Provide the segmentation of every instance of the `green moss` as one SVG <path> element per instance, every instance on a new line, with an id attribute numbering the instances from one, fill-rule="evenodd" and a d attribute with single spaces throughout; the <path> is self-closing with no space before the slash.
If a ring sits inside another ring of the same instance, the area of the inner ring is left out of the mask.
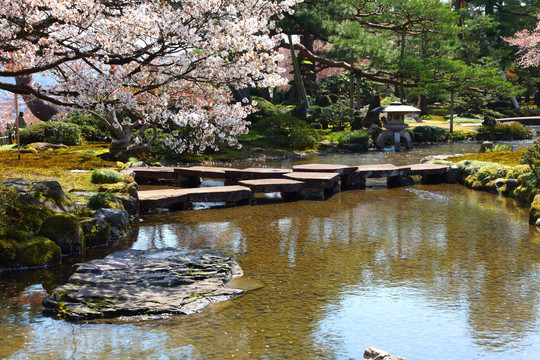
<path id="1" fill-rule="evenodd" d="M 77 253 L 83 251 L 85 247 L 84 242 L 84 236 L 81 229 L 78 218 L 74 215 L 69 213 L 55 213 L 48 217 L 43 223 L 39 231 L 39 235 L 44 236 L 54 241 L 61 249 L 63 254 L 68 254 Z"/>
<path id="2" fill-rule="evenodd" d="M 532 224 L 536 224 L 536 222 L 540 217 L 540 196 L 536 196 L 533 201 L 530 208 L 529 217 L 529 223 Z"/>
<path id="3" fill-rule="evenodd" d="M 123 177 L 119 172 L 112 169 L 99 169 L 93 171 L 91 175 L 91 182 L 97 184 L 111 184 L 125 181 Z"/>
<path id="4" fill-rule="evenodd" d="M 97 210 L 101 208 L 124 209 L 122 202 L 118 200 L 118 198 L 112 193 L 104 192 L 100 192 L 91 196 L 88 200 L 88 206 L 90 209 Z"/>
<path id="5" fill-rule="evenodd" d="M 61 250 L 59 246 L 48 238 L 42 237 L 37 237 L 30 240 L 20 243 L 17 248 L 15 262 L 16 267 L 35 267 L 46 266 L 56 264 L 61 262 Z"/>
<path id="6" fill-rule="evenodd" d="M 85 242 L 86 247 L 97 247 L 105 245 L 108 243 L 110 236 L 110 224 L 105 224 L 104 228 L 99 225 L 97 220 L 92 218 L 87 218 L 80 221 L 82 230 L 84 234 Z"/>

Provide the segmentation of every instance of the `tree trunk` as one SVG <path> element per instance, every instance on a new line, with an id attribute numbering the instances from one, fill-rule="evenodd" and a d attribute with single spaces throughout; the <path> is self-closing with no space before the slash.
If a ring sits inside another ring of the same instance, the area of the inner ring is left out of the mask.
<path id="1" fill-rule="evenodd" d="M 57 108 L 53 105 L 45 102 L 31 95 L 22 95 L 23 99 L 31 112 L 37 118 L 42 121 L 49 121 L 55 115 L 59 112 Z M 17 77 L 15 79 L 17 85 L 25 85 L 32 86 L 33 82 L 33 75 Z"/>

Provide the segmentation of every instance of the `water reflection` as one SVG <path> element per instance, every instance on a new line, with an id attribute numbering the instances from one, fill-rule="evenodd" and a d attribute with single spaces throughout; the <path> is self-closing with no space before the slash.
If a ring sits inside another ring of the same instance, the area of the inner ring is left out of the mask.
<path id="1" fill-rule="evenodd" d="M 164 239 L 166 245 L 220 248 L 238 255 L 246 274 L 263 282 L 266 287 L 229 306 L 243 310 L 239 316 L 256 319 L 269 331 L 279 332 L 279 326 L 295 326 L 296 344 L 287 353 L 298 357 L 299 343 L 305 356 L 312 358 L 328 356 L 335 358 L 359 357 L 366 347 L 375 345 L 412 358 L 424 358 L 427 350 L 432 359 L 445 358 L 456 349 L 467 358 L 506 358 L 527 353 L 539 353 L 539 307 L 540 243 L 535 229 L 526 225 L 527 210 L 510 200 L 452 185 L 410 187 L 398 189 L 344 192 L 325 202 L 302 202 L 199 212 L 168 214 L 175 217 L 173 224 L 163 225 L 159 215 L 148 216 L 140 227 L 135 247 L 159 246 Z M 283 358 L 284 342 L 276 338 L 275 349 L 249 345 L 251 354 L 272 354 L 270 358 Z M 248 326 L 235 335 L 247 339 L 258 338 L 256 330 Z M 244 308 L 250 302 L 253 309 Z"/>

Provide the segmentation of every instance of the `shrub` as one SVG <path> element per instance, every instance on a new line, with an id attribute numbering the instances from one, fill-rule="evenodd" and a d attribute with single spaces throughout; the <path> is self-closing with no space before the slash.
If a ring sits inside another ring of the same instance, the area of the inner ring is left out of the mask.
<path id="1" fill-rule="evenodd" d="M 88 141 L 107 141 L 112 139 L 115 137 L 114 135 L 101 120 L 89 115 L 77 114 L 72 115 L 67 122 L 77 125 L 81 131 L 81 135 Z"/>
<path id="2" fill-rule="evenodd" d="M 257 111 L 253 113 L 248 116 L 247 120 L 255 123 L 265 118 L 272 116 L 278 115 L 282 112 L 278 108 L 269 101 L 261 97 L 251 96 L 250 99 L 253 103 L 254 100 L 257 104 L 256 107 Z"/>
<path id="3" fill-rule="evenodd" d="M 322 123 L 323 127 L 332 126 L 334 131 L 342 131 L 348 122 L 350 124 L 354 119 L 355 113 L 354 109 L 350 108 L 349 105 L 343 102 L 339 102 L 323 108 L 322 107 L 320 113 L 315 114 L 311 119 L 313 122 L 317 122 Z"/>
<path id="4" fill-rule="evenodd" d="M 439 127 L 433 126 L 417 126 L 412 129 L 413 135 L 413 142 L 440 142 L 445 141 L 448 137 L 448 132 L 444 129 Z"/>
<path id="5" fill-rule="evenodd" d="M 348 132 L 340 134 L 337 139 L 338 146 L 344 148 L 350 148 L 352 147 L 360 151 L 367 151 L 369 147 L 371 138 L 365 131 L 359 130 L 361 131 Z"/>
<path id="6" fill-rule="evenodd" d="M 97 184 L 115 183 L 119 182 L 123 182 L 124 180 L 123 176 L 118 172 L 112 169 L 99 169 L 93 171 L 91 175 L 91 182 Z"/>
<path id="7" fill-rule="evenodd" d="M 279 146 L 283 146 L 295 149 L 305 149 L 314 147 L 317 143 L 318 139 L 317 132 L 305 122 L 289 114 L 279 114 L 262 120 L 254 126 L 255 129 L 268 138 L 272 145 Z"/>
<path id="8" fill-rule="evenodd" d="M 111 203 L 116 203 L 117 201 L 117 197 L 112 193 L 103 192 L 99 192 L 89 197 L 88 202 L 88 206 L 90 209 L 97 210 L 101 208 L 110 208 L 115 206 L 111 206 Z"/>
<path id="9" fill-rule="evenodd" d="M 29 144 L 35 142 L 46 142 L 54 144 L 62 144 L 71 146 L 80 144 L 81 132 L 77 125 L 64 122 L 54 121 L 44 122 L 34 124 L 20 130 L 20 140 L 23 145 Z"/>
<path id="10" fill-rule="evenodd" d="M 520 163 L 528 165 L 532 172 L 536 177 L 538 179 L 540 179 L 540 138 L 535 140 L 533 145 L 528 147 L 524 155 L 520 158 Z"/>
<path id="11" fill-rule="evenodd" d="M 477 131 L 477 140 L 518 140 L 531 139 L 534 134 L 532 129 L 528 128 L 517 122 L 506 124 L 497 124 L 494 126 L 481 126 Z"/>
<path id="12" fill-rule="evenodd" d="M 503 114 L 497 111 L 489 109 L 484 109 L 482 112 L 483 115 L 492 117 L 496 119 L 503 118 L 504 116 Z"/>
<path id="13" fill-rule="evenodd" d="M 459 129 L 461 130 L 456 130 L 452 133 L 448 133 L 448 139 L 451 140 L 456 141 L 471 140 L 475 140 L 476 138 L 476 131 L 471 130 Z"/>
<path id="14" fill-rule="evenodd" d="M 496 146 L 495 144 L 493 148 L 486 148 L 486 152 L 495 152 L 506 151 L 511 149 L 511 146 L 507 144 L 497 144 Z"/>

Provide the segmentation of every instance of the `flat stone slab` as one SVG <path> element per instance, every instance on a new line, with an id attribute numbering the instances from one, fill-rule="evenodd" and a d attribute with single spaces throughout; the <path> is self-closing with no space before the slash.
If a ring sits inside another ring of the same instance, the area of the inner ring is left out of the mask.
<path id="1" fill-rule="evenodd" d="M 142 167 L 140 168 L 130 168 L 129 170 L 133 172 L 135 181 L 142 180 L 156 180 L 161 179 L 174 180 L 178 178 L 174 171 L 174 167 Z"/>
<path id="2" fill-rule="evenodd" d="M 188 189 L 188 200 L 191 202 L 221 202 L 234 203 L 251 199 L 253 195 L 249 187 L 235 185 L 230 186 L 222 186 L 208 187 Z"/>
<path id="3" fill-rule="evenodd" d="M 235 185 L 231 186 L 222 186 L 195 188 L 167 189 L 139 191 L 139 205 L 141 209 L 166 208 L 185 202 L 222 202 L 233 203 L 251 199 L 252 193 L 249 187 Z"/>
<path id="4" fill-rule="evenodd" d="M 392 164 L 378 164 L 376 165 L 364 165 L 358 166 L 357 172 L 361 177 L 368 178 L 380 178 L 385 177 L 404 176 L 409 175 L 410 170 L 410 166 L 401 166 L 399 167 Z"/>
<path id="5" fill-rule="evenodd" d="M 199 166 L 193 166 L 191 167 L 176 167 L 174 170 L 176 174 L 184 176 L 193 177 L 207 178 L 216 179 L 227 179 L 226 171 L 232 168 L 221 167 Z"/>
<path id="6" fill-rule="evenodd" d="M 418 164 L 410 165 L 410 171 L 409 175 L 422 175 L 420 176 L 429 175 L 444 175 L 446 172 L 449 166 L 437 164 L 431 164 L 425 163 L 423 164 Z"/>
<path id="7" fill-rule="evenodd" d="M 54 314 L 71 321 L 106 318 L 143 316 L 160 317 L 170 314 L 192 314 L 200 311 L 209 304 L 229 300 L 244 293 L 243 290 L 226 287 L 227 282 L 242 275 L 242 269 L 230 257 L 213 250 L 182 250 L 167 247 L 167 249 L 135 250 L 126 250 L 112 254 L 104 258 L 86 263 L 78 264 L 75 273 L 71 276 L 66 284 L 55 289 L 43 302 L 46 312 Z"/>
<path id="8" fill-rule="evenodd" d="M 288 179 L 258 179 L 254 180 L 245 180 L 239 181 L 240 184 L 250 188 L 253 192 L 264 193 L 271 193 L 275 192 L 290 193 L 299 191 L 303 189 L 306 185 L 305 183 L 300 181 Z"/>
<path id="9" fill-rule="evenodd" d="M 306 188 L 311 188 L 324 189 L 331 188 L 339 181 L 340 177 L 338 173 L 332 172 L 322 172 L 318 173 L 314 172 L 299 172 L 295 171 L 284 175 L 285 179 L 286 178 L 303 182 L 306 184 Z"/>
<path id="10" fill-rule="evenodd" d="M 345 175 L 350 174 L 356 171 L 358 167 L 356 166 L 351 166 L 335 164 L 303 164 L 297 165 L 292 166 L 293 171 L 304 172 L 336 172 L 341 175 Z"/>
<path id="11" fill-rule="evenodd" d="M 182 203 L 189 201 L 188 196 L 190 189 L 161 189 L 159 190 L 146 190 L 138 192 L 139 200 L 139 206 L 141 210 L 160 208 L 167 208 L 177 204 Z"/>
<path id="12" fill-rule="evenodd" d="M 238 180 L 268 179 L 283 178 L 283 175 L 292 172 L 292 169 L 276 168 L 254 168 L 237 169 L 230 169 L 224 170 L 228 178 Z"/>

